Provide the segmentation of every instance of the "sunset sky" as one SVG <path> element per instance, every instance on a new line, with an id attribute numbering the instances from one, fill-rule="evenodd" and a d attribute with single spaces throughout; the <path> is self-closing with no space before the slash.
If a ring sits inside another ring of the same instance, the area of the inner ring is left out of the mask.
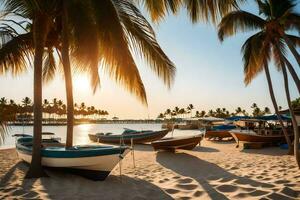
<path id="1" fill-rule="evenodd" d="M 132 118 L 136 119 L 155 118 L 159 113 L 164 111 L 168 108 L 172 109 L 176 106 L 185 107 L 192 102 L 196 110 L 205 110 L 214 109 L 218 107 L 225 107 L 231 111 L 240 106 L 249 111 L 252 103 L 256 102 L 259 106 L 263 107 L 267 106 L 272 108 L 265 77 L 263 73 L 259 76 L 246 88 L 243 82 L 243 72 L 242 59 L 240 51 L 241 47 L 245 40 L 250 34 L 239 34 L 236 37 L 228 38 L 222 45 L 217 37 L 216 29 L 213 25 L 205 24 L 192 24 L 187 17 L 185 12 L 181 12 L 178 16 L 169 16 L 162 22 L 158 24 L 153 24 L 157 37 L 159 43 L 165 52 L 175 64 L 177 68 L 176 78 L 173 86 L 169 91 L 142 60 L 136 59 L 143 80 L 147 91 L 149 107 L 144 106 L 133 96 L 127 92 L 120 86 L 109 80 L 108 76 L 100 72 L 102 84 L 101 88 L 93 95 L 92 91 L 89 87 L 88 79 L 78 74 L 74 76 L 74 98 L 77 103 L 84 102 L 88 105 L 93 105 L 99 108 L 107 110 L 110 114 L 110 117 L 117 116 L 123 119 Z M 11 76 L 0 77 L 0 96 L 19 101 L 26 96 L 32 97 L 33 91 L 33 79 L 32 72 L 30 69 L 27 73 L 19 77 L 12 78 Z M 43 98 L 51 99 L 56 98 L 65 100 L 65 88 L 62 75 L 57 75 L 57 78 L 52 82 L 44 87 L 44 93 Z M 276 71 L 274 65 L 270 64 L 271 71 L 278 104 L 284 108 L 286 107 L 285 95 L 283 87 L 282 74 Z M 293 99 L 299 96 L 296 92 L 294 84 L 291 81 L 291 91 Z M 244 9 L 255 10 L 254 5 L 245 5 Z M 293 64 L 297 66 L 294 60 L 291 59 Z M 298 73 L 299 67 L 295 67 Z"/>

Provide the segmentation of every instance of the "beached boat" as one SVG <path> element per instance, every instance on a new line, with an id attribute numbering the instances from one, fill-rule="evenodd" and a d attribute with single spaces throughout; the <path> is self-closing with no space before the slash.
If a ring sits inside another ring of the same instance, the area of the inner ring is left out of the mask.
<path id="1" fill-rule="evenodd" d="M 257 132 L 259 132 L 258 128 L 257 130 L 249 130 L 235 129 L 230 131 L 231 134 L 237 143 L 242 142 L 255 142 L 270 143 L 274 143 L 285 142 L 285 137 L 282 132 L 282 130 L 259 130 L 261 131 L 265 131 L 265 133 L 264 134 L 260 133 Z M 289 135 L 292 136 L 292 134 Z"/>
<path id="2" fill-rule="evenodd" d="M 153 146 L 154 150 L 166 150 L 175 151 L 176 149 L 180 149 L 191 150 L 195 148 L 200 143 L 203 138 L 203 134 L 198 134 L 200 135 L 190 136 L 180 137 L 176 137 L 164 138 L 160 140 L 152 142 L 151 145 Z"/>
<path id="3" fill-rule="evenodd" d="M 42 156 L 42 165 L 46 167 L 50 167 L 67 169 L 71 172 L 74 172 L 80 175 L 93 180 L 104 180 L 124 156 L 129 152 L 129 148 L 126 146 L 110 146 L 96 145 L 74 146 L 71 148 L 66 149 L 58 140 L 54 139 L 48 139 L 42 141 L 42 148 L 41 152 Z M 16 147 L 19 158 L 30 164 L 32 155 L 32 148 L 33 140 L 32 136 L 24 136 L 18 138 L 16 142 Z"/>
<path id="4" fill-rule="evenodd" d="M 154 131 L 150 130 L 138 131 L 129 129 L 125 129 L 123 133 L 120 135 L 116 135 L 109 133 L 105 134 L 101 133 L 95 134 L 89 134 L 89 136 L 90 140 L 94 142 L 107 143 L 113 143 L 118 144 L 120 143 L 131 144 L 131 140 L 134 144 L 138 144 L 152 142 L 160 139 L 164 137 L 169 131 L 170 130 L 166 130 Z"/>
<path id="5" fill-rule="evenodd" d="M 234 130 L 229 131 L 232 136 L 235 140 L 237 144 L 237 148 L 238 147 L 240 142 L 255 143 L 281 143 L 285 142 L 285 137 L 282 130 L 280 126 L 277 125 L 278 120 L 277 116 L 272 115 L 270 116 L 266 116 L 242 120 L 246 125 L 242 128 L 232 129 Z M 282 118 L 285 122 L 286 126 L 287 124 L 286 130 L 288 131 L 289 137 L 293 138 L 293 134 L 292 127 L 287 125 L 291 124 L 290 119 L 291 118 L 284 116 L 282 116 Z"/>
<path id="6" fill-rule="evenodd" d="M 232 138 L 232 135 L 228 132 L 231 130 L 236 128 L 236 126 L 231 124 L 223 124 L 225 125 L 220 125 L 212 127 L 210 130 L 206 130 L 205 137 L 205 138 L 210 139 L 217 139 L 219 140 L 225 138 Z"/>

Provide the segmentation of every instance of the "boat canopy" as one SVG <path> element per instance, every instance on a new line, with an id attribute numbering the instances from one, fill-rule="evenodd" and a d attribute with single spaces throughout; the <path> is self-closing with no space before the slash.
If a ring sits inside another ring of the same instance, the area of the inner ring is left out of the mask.
<path id="1" fill-rule="evenodd" d="M 277 121 L 279 120 L 277 116 L 278 115 L 269 115 L 265 116 L 257 117 L 257 119 L 268 121 Z M 291 119 L 291 117 L 284 115 L 280 115 L 282 120 L 286 121 L 290 121 Z"/>
<path id="2" fill-rule="evenodd" d="M 276 116 L 278 115 L 266 115 L 268 116 L 252 117 L 241 119 L 238 121 L 254 121 L 252 122 L 259 121 L 279 121 L 278 117 Z M 291 121 L 291 118 L 288 116 L 284 115 L 280 115 L 282 120 L 285 121 Z"/>
<path id="3" fill-rule="evenodd" d="M 211 117 L 201 117 L 203 118 L 199 118 L 197 119 L 201 121 L 216 122 L 221 122 L 225 120 L 223 118 Z"/>
<path id="4" fill-rule="evenodd" d="M 226 120 L 231 121 L 239 121 L 243 119 L 250 119 L 250 117 L 248 116 L 234 116 L 226 118 Z"/>

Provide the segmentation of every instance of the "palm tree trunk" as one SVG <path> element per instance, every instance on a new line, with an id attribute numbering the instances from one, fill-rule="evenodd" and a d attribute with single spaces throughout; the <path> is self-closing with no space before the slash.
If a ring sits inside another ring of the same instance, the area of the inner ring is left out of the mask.
<path id="1" fill-rule="evenodd" d="M 283 35 L 283 39 L 284 39 L 289 48 L 296 60 L 300 68 L 300 56 L 295 47 L 288 37 L 285 36 L 287 35 Z"/>
<path id="2" fill-rule="evenodd" d="M 297 163 L 299 168 L 300 168 L 300 164 L 299 149 L 299 129 L 294 112 L 292 107 L 290 95 L 288 82 L 288 78 L 286 69 L 284 64 L 282 64 L 282 69 L 284 80 L 286 94 L 289 110 L 290 114 L 292 118 L 292 121 L 294 133 L 294 152 Z"/>
<path id="3" fill-rule="evenodd" d="M 272 87 L 272 82 L 268 66 L 269 65 L 265 64 L 264 67 L 267 80 L 268 84 L 269 91 L 274 108 L 279 121 L 287 143 L 288 145 L 288 154 L 291 155 L 293 154 L 293 150 L 291 141 L 288 135 L 287 131 L 284 126 L 281 116 L 280 116 L 278 107 L 274 93 L 273 86 Z"/>
<path id="4" fill-rule="evenodd" d="M 34 113 L 34 122 L 33 139 L 32 160 L 28 171 L 25 178 L 38 178 L 46 175 L 42 168 L 41 161 L 41 146 L 42 134 L 41 136 L 42 128 L 42 75 L 43 55 L 45 43 L 48 32 L 49 24 L 49 18 L 45 15 L 40 13 L 35 17 L 33 29 L 35 53 L 34 58 L 34 105 L 33 109 Z"/>
<path id="5" fill-rule="evenodd" d="M 299 93 L 300 95 L 300 81 L 296 72 L 290 62 L 284 57 L 284 61 L 286 65 L 286 66 L 288 69 L 295 83 Z"/>
<path id="6" fill-rule="evenodd" d="M 74 116 L 74 112 L 73 93 L 72 78 L 70 62 L 69 55 L 69 46 L 68 25 L 68 17 L 66 1 L 63 1 L 64 11 L 62 22 L 62 52 L 62 59 L 64 71 L 65 79 L 66 94 L 67 106 L 67 132 L 66 143 L 66 147 L 69 148 L 73 146 L 73 134 Z"/>

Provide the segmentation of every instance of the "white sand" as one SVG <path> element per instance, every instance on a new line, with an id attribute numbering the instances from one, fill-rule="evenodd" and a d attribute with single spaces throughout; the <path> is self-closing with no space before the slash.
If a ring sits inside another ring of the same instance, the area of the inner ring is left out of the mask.
<path id="1" fill-rule="evenodd" d="M 254 150 L 242 150 L 236 149 L 234 143 L 222 143 L 203 141 L 201 147 L 197 147 L 192 151 L 179 151 L 175 154 L 166 152 L 154 152 L 150 145 L 138 145 L 135 152 L 136 168 L 133 168 L 132 157 L 129 153 L 122 163 L 122 177 L 119 176 L 119 170 L 118 166 L 104 182 L 95 182 L 73 175 L 55 171 L 46 171 L 51 177 L 34 180 L 24 180 L 24 175 L 27 168 L 23 163 L 16 159 L 15 149 L 0 151 L 0 199 L 10 198 L 25 199 L 35 198 L 52 199 L 263 199 L 300 199 L 300 174 L 293 157 L 285 155 L 285 151 L 278 148 L 270 148 Z"/>

